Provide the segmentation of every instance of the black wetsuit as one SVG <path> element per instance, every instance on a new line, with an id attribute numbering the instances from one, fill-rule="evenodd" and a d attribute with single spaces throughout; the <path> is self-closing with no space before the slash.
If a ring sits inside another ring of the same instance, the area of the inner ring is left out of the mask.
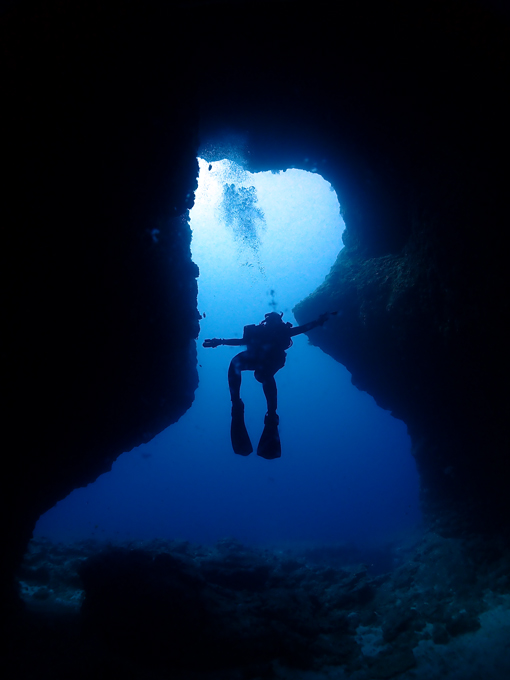
<path id="1" fill-rule="evenodd" d="M 240 398 L 241 374 L 242 370 L 253 370 L 255 378 L 262 384 L 268 405 L 268 412 L 275 412 L 277 407 L 277 392 L 274 374 L 285 365 L 286 357 L 286 350 L 291 344 L 291 324 L 282 323 L 277 325 L 269 325 L 261 324 L 257 326 L 245 326 L 242 343 L 247 345 L 247 349 L 234 357 L 231 362 L 228 373 L 229 387 L 233 403 Z"/>
<path id="2" fill-rule="evenodd" d="M 325 323 L 329 317 L 330 313 L 324 313 L 316 320 L 295 328 L 289 323 L 284 323 L 281 319 L 282 314 L 272 313 L 266 314 L 266 319 L 261 324 L 245 326 L 242 339 L 206 339 L 203 347 L 216 347 L 220 345 L 226 345 L 235 346 L 244 345 L 248 348 L 234 357 L 229 367 L 228 376 L 229 387 L 233 404 L 242 404 L 240 399 L 241 371 L 246 370 L 253 370 L 256 379 L 262 383 L 264 391 L 268 404 L 268 413 L 276 413 L 277 397 L 276 383 L 274 377 L 275 373 L 285 365 L 286 357 L 286 350 L 292 345 L 292 337 L 310 330 Z"/>
<path id="3" fill-rule="evenodd" d="M 290 323 L 282 323 L 276 326 L 272 325 L 245 326 L 243 340 L 247 346 L 246 350 L 235 357 L 242 366 L 241 370 L 253 370 L 258 381 L 263 383 L 265 378 L 272 376 L 285 365 L 286 357 L 286 350 L 292 345 Z"/>

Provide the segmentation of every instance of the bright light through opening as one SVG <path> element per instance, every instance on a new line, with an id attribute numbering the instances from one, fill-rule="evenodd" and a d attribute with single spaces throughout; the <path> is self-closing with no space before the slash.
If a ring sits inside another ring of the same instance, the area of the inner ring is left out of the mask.
<path id="1" fill-rule="evenodd" d="M 199 291 L 199 310 L 206 313 L 205 325 L 209 334 L 239 334 L 244 324 L 259 322 L 270 309 L 284 312 L 286 320 L 291 320 L 291 308 L 309 294 L 324 280 L 342 247 L 341 237 L 344 227 L 336 194 L 330 184 L 319 175 L 301 170 L 291 169 L 277 174 L 269 172 L 251 174 L 229 160 L 210 163 L 199 158 L 200 172 L 194 207 L 190 214 L 193 234 L 192 248 L 193 258 L 200 268 Z"/>

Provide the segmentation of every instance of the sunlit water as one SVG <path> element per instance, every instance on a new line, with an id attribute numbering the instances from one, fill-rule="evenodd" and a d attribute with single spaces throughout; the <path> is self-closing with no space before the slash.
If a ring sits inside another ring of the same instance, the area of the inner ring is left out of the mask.
<path id="1" fill-rule="evenodd" d="M 199 265 L 199 309 L 203 316 L 198 344 L 199 386 L 193 406 L 179 421 L 149 443 L 119 457 L 110 473 L 102 475 L 94 484 L 76 490 L 39 520 L 35 533 L 60 541 L 92 537 L 112 539 L 163 537 L 210 543 L 227 536 L 252 544 L 300 544 L 353 541 L 359 545 L 388 541 L 419 524 L 418 480 L 405 425 L 377 407 L 372 398 L 352 387 L 348 371 L 301 336 L 295 338 L 284 369 L 277 374 L 282 458 L 271 462 L 255 456 L 239 457 L 232 453 L 229 436 L 230 402 L 226 375 L 230 359 L 241 349 L 233 347 L 202 348 L 204 337 L 242 337 L 243 325 L 260 322 L 269 310 L 284 311 L 284 320 L 296 324 L 290 309 L 323 281 L 340 250 L 343 225 L 335 192 L 319 175 L 298 170 L 251 175 L 226 160 L 209 165 L 200 160 L 201 173 L 191 216 L 193 260 Z M 258 201 L 251 205 L 253 219 L 243 233 L 234 216 L 228 225 L 222 200 L 224 183 L 233 184 L 235 191 L 254 185 Z M 246 406 L 246 423 L 255 448 L 261 433 L 266 408 L 262 388 L 247 371 L 243 375 L 242 396 Z"/>

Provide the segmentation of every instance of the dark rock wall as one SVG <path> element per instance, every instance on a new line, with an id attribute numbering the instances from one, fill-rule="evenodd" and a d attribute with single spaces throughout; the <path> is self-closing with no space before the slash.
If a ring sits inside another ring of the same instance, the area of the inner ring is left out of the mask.
<path id="1" fill-rule="evenodd" d="M 191 260 L 187 209 L 192 206 L 198 168 L 196 157 L 198 120 L 192 92 L 182 72 L 167 65 L 177 59 L 176 43 L 168 38 L 178 25 L 159 26 L 147 10 L 140 15 L 113 3 L 107 6 L 86 3 L 21 5 L 16 13 L 4 15 L 1 40 L 7 67 L 3 135 L 3 237 L 9 275 L 6 283 L 9 313 L 7 366 L 12 378 L 8 392 L 10 405 L 9 487 L 7 540 L 20 557 L 38 516 L 75 488 L 91 482 L 108 469 L 119 454 L 145 442 L 179 418 L 192 404 L 197 383 L 195 342 L 199 327 L 196 303 L 198 269 Z M 144 21 L 151 26 L 151 35 L 136 36 Z"/>
<path id="2" fill-rule="evenodd" d="M 418 58 L 403 67 L 415 73 L 405 108 L 392 110 L 393 121 L 388 128 L 376 127 L 390 143 L 387 149 L 389 177 L 384 172 L 368 182 L 370 191 L 380 189 L 390 207 L 397 204 L 399 208 L 395 231 L 382 214 L 367 213 L 361 200 L 353 206 L 345 195 L 346 244 L 324 285 L 294 309 L 300 323 L 328 309 L 341 311 L 325 328 L 309 334 L 312 341 L 351 370 L 354 385 L 374 396 L 378 403 L 408 424 L 421 477 L 424 509 L 441 530 L 457 532 L 474 525 L 507 528 L 509 516 L 508 408 L 506 342 L 503 326 L 508 315 L 508 274 L 505 251 L 506 237 L 502 223 L 505 207 L 505 179 L 499 159 L 504 143 L 508 105 L 502 100 L 499 84 L 508 78 L 508 64 L 496 27 L 484 22 L 473 6 L 446 18 L 435 34 L 428 33 L 435 50 L 428 50 L 426 69 Z M 474 18 L 480 19 L 480 29 L 475 39 Z"/>
<path id="3" fill-rule="evenodd" d="M 199 3 L 194 4 L 59 2 L 16 4 L 0 18 L 5 71 L 3 95 L 3 234 L 10 272 L 7 280 L 9 397 L 9 421 L 16 443 L 7 456 L 14 471 L 9 481 L 7 542 L 18 557 L 38 515 L 72 490 L 107 470 L 117 455 L 151 438 L 189 409 L 197 383 L 193 339 L 197 336 L 196 271 L 189 254 L 190 231 L 185 221 L 196 183 L 196 150 L 213 159 L 210 142 L 230 131 L 243 138 L 245 158 L 251 170 L 316 168 L 337 190 L 347 224 L 346 247 L 326 288 L 296 311 L 300 320 L 338 304 L 345 313 L 313 340 L 351 369 L 355 382 L 409 424 L 427 482 L 454 479 L 464 459 L 478 475 L 482 457 L 497 474 L 485 476 L 481 489 L 497 497 L 502 485 L 492 487 L 505 472 L 501 462 L 502 407 L 496 392 L 504 383 L 504 344 L 500 331 L 505 312 L 506 277 L 502 233 L 505 186 L 500 160 L 505 136 L 506 20 L 477 2 L 404 2 L 340 4 L 287 2 Z M 464 456 L 465 442 L 484 442 L 482 455 L 478 443 Z"/>

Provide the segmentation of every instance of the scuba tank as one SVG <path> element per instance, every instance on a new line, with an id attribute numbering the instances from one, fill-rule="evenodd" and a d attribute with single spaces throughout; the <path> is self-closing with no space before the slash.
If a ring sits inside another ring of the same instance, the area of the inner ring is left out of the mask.
<path id="1" fill-rule="evenodd" d="M 243 332 L 243 340 L 246 344 L 249 350 L 268 352 L 269 351 L 284 351 L 292 345 L 292 340 L 289 332 L 292 324 L 288 322 L 286 323 L 282 322 L 278 324 L 266 324 L 268 315 L 266 315 L 266 320 L 259 324 L 251 324 L 244 327 Z"/>

